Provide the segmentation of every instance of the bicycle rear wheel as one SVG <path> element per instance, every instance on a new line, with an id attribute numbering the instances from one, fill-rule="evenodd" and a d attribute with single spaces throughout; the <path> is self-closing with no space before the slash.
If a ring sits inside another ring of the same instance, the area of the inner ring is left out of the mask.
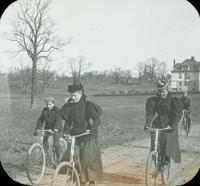
<path id="1" fill-rule="evenodd" d="M 190 132 L 190 127 L 192 126 L 189 126 L 188 121 L 187 117 L 186 119 L 185 117 L 185 131 L 187 136 L 188 136 Z"/>
<path id="2" fill-rule="evenodd" d="M 52 186 L 80 186 L 80 179 L 76 170 L 72 165 L 71 163 L 67 162 L 63 162 L 59 164 L 56 169 L 54 173 L 54 175 L 52 181 Z"/>
<path id="3" fill-rule="evenodd" d="M 157 169 L 158 163 L 157 164 L 158 160 L 158 154 L 155 152 L 153 151 L 149 153 L 146 166 L 145 177 L 145 182 L 146 186 L 152 186 L 152 185 L 156 186 L 156 182 L 158 171 L 158 167 Z"/>
<path id="4" fill-rule="evenodd" d="M 45 154 L 43 149 L 40 143 L 34 143 L 30 148 L 28 152 L 26 164 L 26 170 L 27 176 L 30 182 L 34 184 L 36 184 L 40 182 L 44 174 L 45 168 Z"/>
<path id="5" fill-rule="evenodd" d="M 65 140 L 62 138 L 61 137 L 59 141 L 60 149 L 60 156 L 62 157 L 67 148 L 67 144 Z"/>
<path id="6" fill-rule="evenodd" d="M 182 134 L 183 129 L 184 131 L 184 123 L 183 119 L 181 119 L 178 125 L 178 133 L 180 137 Z"/>
<path id="7" fill-rule="evenodd" d="M 161 173 L 161 179 L 163 184 L 166 184 L 169 178 L 170 173 L 169 168 L 170 170 L 170 163 L 166 165 L 162 168 Z"/>

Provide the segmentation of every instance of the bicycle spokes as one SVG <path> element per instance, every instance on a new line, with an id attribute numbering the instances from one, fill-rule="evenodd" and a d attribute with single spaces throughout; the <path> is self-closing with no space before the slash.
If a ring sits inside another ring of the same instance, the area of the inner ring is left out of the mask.
<path id="1" fill-rule="evenodd" d="M 30 149 L 28 153 L 27 160 L 27 170 L 26 170 L 28 178 L 32 183 L 37 183 L 41 180 L 44 173 L 45 165 L 45 157 L 44 152 L 42 148 L 39 144 L 33 144 Z"/>
<path id="2" fill-rule="evenodd" d="M 59 164 L 55 171 L 54 178 L 53 176 L 53 181 L 52 185 L 55 186 L 79 186 L 79 179 L 76 169 L 74 168 L 73 167 L 69 162 L 61 162 L 63 163 Z"/>

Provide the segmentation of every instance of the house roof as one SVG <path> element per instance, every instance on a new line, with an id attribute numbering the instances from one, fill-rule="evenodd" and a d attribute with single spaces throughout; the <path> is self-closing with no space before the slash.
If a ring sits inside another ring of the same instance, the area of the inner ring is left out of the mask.
<path id="1" fill-rule="evenodd" d="M 181 63 L 176 63 L 173 70 L 171 71 L 174 72 L 200 72 L 200 62 L 196 61 L 194 58 L 194 57 L 189 58 L 191 59 L 186 59 Z"/>

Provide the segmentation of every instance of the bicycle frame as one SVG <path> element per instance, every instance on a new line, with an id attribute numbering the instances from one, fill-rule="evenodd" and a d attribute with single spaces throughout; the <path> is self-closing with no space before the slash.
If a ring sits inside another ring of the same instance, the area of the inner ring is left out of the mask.
<path id="1" fill-rule="evenodd" d="M 159 132 L 164 132 L 168 133 L 173 131 L 173 129 L 171 128 L 164 128 L 160 129 L 156 128 L 147 127 L 147 130 L 144 131 L 150 132 L 154 132 L 155 134 L 155 140 L 154 145 L 155 143 L 154 147 L 154 151 L 157 152 L 158 152 L 158 148 L 159 140 L 158 141 Z"/>
<path id="2" fill-rule="evenodd" d="M 56 134 L 57 136 L 57 133 L 49 129 L 48 130 L 42 129 L 44 130 L 39 130 L 37 131 L 41 133 L 40 143 L 42 147 L 43 150 L 44 148 L 43 141 L 45 133 L 45 132 L 49 132 L 51 134 Z M 54 148 L 52 148 L 52 152 L 50 153 L 52 153 L 50 157 L 50 161 L 52 161 L 51 157 L 52 158 L 53 155 L 53 164 L 56 163 L 54 161 L 56 161 L 54 157 L 55 157 L 55 153 Z M 48 153 L 46 154 L 45 150 L 44 153 L 45 151 L 46 156 Z"/>
<path id="3" fill-rule="evenodd" d="M 74 161 L 75 147 L 76 138 L 86 135 L 89 135 L 90 133 L 91 132 L 87 132 L 77 135 L 69 135 L 69 138 L 71 138 L 71 142 L 70 155 L 70 161 L 69 161 L 72 165 L 73 163 L 73 167 L 75 163 Z"/>
<path id="4" fill-rule="evenodd" d="M 43 149 L 43 141 L 45 132 L 48 132 L 52 134 L 55 134 L 55 132 L 53 132 L 53 131 L 49 129 L 50 130 L 44 130 L 46 129 L 42 130 L 36 130 L 41 133 L 40 143 Z"/>
<path id="5" fill-rule="evenodd" d="M 145 131 L 156 133 L 155 134 L 154 149 L 152 153 L 151 151 L 148 157 L 147 166 L 146 164 L 145 181 L 147 186 L 148 186 L 148 180 L 149 180 L 148 176 L 149 168 L 148 169 L 149 165 L 149 157 L 151 157 L 154 153 L 155 157 L 154 164 L 155 168 L 153 169 L 152 176 L 153 176 L 155 181 L 154 184 L 155 186 L 156 184 L 156 180 L 159 173 L 161 173 L 161 178 L 163 183 L 165 183 L 165 178 L 163 170 L 161 169 L 162 163 L 162 161 L 159 150 L 158 147 L 159 149 L 159 133 L 163 131 L 164 132 L 169 133 L 167 132 L 171 132 L 174 130 L 171 128 L 167 128 L 159 129 L 155 128 L 147 127 Z M 169 173 L 168 171 L 167 176 L 168 174 L 167 178 L 168 180 Z M 150 166 L 151 168 L 151 165 Z"/>

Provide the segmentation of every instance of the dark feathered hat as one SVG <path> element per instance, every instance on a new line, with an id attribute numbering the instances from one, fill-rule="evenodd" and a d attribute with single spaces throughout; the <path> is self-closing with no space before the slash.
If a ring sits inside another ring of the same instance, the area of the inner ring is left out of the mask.
<path id="1" fill-rule="evenodd" d="M 68 90 L 67 91 L 71 93 L 76 91 L 83 90 L 84 89 L 82 84 L 80 83 L 73 83 L 73 84 L 68 86 Z"/>
<path id="2" fill-rule="evenodd" d="M 158 80 L 157 85 L 157 89 L 161 90 L 168 86 L 168 81 L 164 79 L 160 79 L 162 80 Z"/>

